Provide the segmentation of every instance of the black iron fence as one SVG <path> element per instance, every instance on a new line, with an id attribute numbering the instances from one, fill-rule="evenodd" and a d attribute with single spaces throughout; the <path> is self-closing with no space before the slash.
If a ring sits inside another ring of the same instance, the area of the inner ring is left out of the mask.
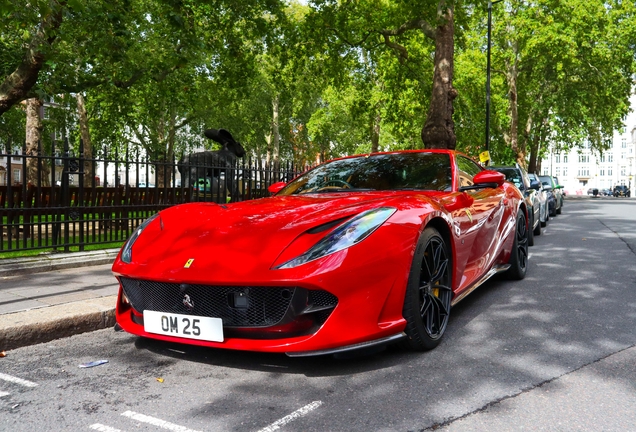
<path id="1" fill-rule="evenodd" d="M 213 161 L 199 159 L 197 163 L 178 161 L 174 157 L 170 160 L 153 160 L 131 156 L 128 151 L 122 158 L 117 153 L 99 158 L 87 157 L 81 151 L 78 156 L 70 152 L 68 142 L 64 142 L 44 153 L 41 148 L 34 154 L 28 154 L 26 146 L 16 152 L 10 144 L 0 147 L 0 259 L 3 253 L 43 249 L 66 252 L 90 248 L 94 245 L 117 247 L 128 238 L 133 230 L 148 217 L 161 210 L 174 205 L 191 202 L 209 202 L 224 203 L 255 199 L 269 196 L 267 186 L 279 181 L 288 181 L 309 167 L 298 168 L 289 163 L 267 163 L 261 160 L 245 158 Z"/>

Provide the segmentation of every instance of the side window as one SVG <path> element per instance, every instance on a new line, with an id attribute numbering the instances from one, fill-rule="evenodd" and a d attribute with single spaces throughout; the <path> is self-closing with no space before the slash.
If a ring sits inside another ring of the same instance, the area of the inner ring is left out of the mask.
<path id="1" fill-rule="evenodd" d="M 481 167 L 471 160 L 465 157 L 461 156 L 457 156 L 456 160 L 457 164 L 459 180 L 459 187 L 465 186 L 469 186 L 473 184 L 473 177 L 478 173 L 482 171 Z"/>

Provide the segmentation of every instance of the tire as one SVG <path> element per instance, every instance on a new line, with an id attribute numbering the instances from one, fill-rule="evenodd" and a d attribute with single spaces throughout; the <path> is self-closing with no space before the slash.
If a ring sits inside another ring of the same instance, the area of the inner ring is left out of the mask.
<path id="1" fill-rule="evenodd" d="M 509 261 L 510 267 L 506 272 L 506 275 L 509 279 L 520 280 L 524 278 L 526 274 L 528 261 L 528 235 L 529 231 L 526 224 L 526 218 L 523 211 L 518 211 L 516 222 L 514 242 Z"/>
<path id="2" fill-rule="evenodd" d="M 556 211 L 556 214 L 562 214 L 563 202 L 563 200 L 561 200 L 560 205 Z"/>
<path id="3" fill-rule="evenodd" d="M 529 215 L 530 222 L 528 225 L 528 246 L 534 246 L 534 232 L 533 228 L 534 218 L 534 214 L 529 212 L 528 211 Z"/>
<path id="4" fill-rule="evenodd" d="M 415 251 L 407 285 L 403 310 L 403 315 L 407 322 L 405 330 L 407 338 L 404 342 L 405 346 L 413 350 L 422 351 L 433 349 L 439 344 L 445 332 L 449 318 L 452 295 L 451 283 L 452 263 L 450 250 L 443 238 L 435 228 L 427 227 L 421 234 Z"/>
<path id="5" fill-rule="evenodd" d="M 549 214 L 549 210 L 547 209 L 546 208 L 545 221 L 540 223 L 542 227 L 546 227 L 548 225 L 550 216 Z"/>

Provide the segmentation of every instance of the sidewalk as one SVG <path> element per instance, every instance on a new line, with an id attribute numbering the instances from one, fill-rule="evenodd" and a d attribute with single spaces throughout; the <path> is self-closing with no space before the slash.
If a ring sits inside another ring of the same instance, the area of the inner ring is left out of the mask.
<path id="1" fill-rule="evenodd" d="M 33 257 L 13 259 L 0 259 L 0 352 L 76 334 L 114 326 L 115 322 L 114 311 L 118 286 L 116 280 L 110 271 L 110 267 L 120 249 L 110 249 L 97 251 L 41 255 Z"/>

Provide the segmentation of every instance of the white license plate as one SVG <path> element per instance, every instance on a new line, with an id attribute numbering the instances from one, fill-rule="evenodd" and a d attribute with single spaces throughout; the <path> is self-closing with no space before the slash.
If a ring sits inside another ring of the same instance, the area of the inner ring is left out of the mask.
<path id="1" fill-rule="evenodd" d="M 223 334 L 222 319 L 218 318 L 185 315 L 145 310 L 143 314 L 144 318 L 144 328 L 146 332 L 164 335 L 181 337 L 185 338 L 209 341 L 224 342 Z"/>

